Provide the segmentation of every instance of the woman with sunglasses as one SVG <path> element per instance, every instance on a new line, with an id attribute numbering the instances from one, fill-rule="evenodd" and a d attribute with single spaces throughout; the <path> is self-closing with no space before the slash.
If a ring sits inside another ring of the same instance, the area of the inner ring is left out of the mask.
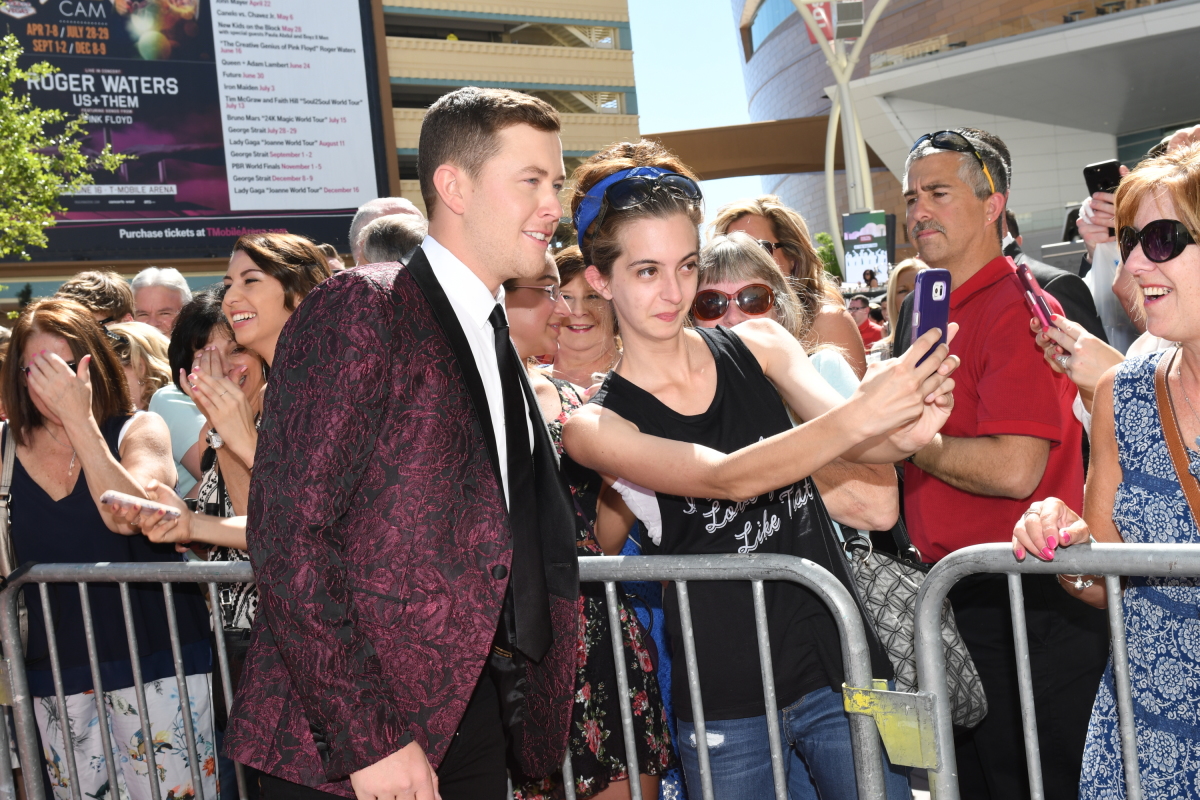
<path id="1" fill-rule="evenodd" d="M 610 800 L 630 797 L 617 679 L 604 590 L 601 584 L 583 583 L 579 603 L 580 620 L 576 680 L 569 745 L 576 797 Z M 554 259 L 548 257 L 546 273 L 535 279 L 505 282 L 505 305 L 512 341 L 527 366 L 527 373 L 556 447 L 562 457 L 561 432 L 568 415 L 584 403 L 578 386 L 552 377 L 538 362 L 555 350 L 570 309 L 559 289 L 559 274 Z M 658 778 L 672 763 L 667 722 L 644 633 L 622 590 L 617 586 L 626 645 L 626 665 L 643 797 L 652 800 L 658 796 Z M 563 456 L 562 468 L 575 502 L 577 551 L 580 558 L 605 554 L 598 538 L 597 516 L 605 517 L 604 527 L 628 530 L 633 520 L 617 493 L 603 488 L 599 475 Z M 515 800 L 562 796 L 560 773 L 540 780 L 525 781 L 514 788 Z"/>
<path id="2" fill-rule="evenodd" d="M 1200 543 L 1200 508 L 1188 501 L 1200 466 L 1200 245 L 1200 144 L 1144 162 L 1122 181 L 1116 193 L 1116 222 L 1124 270 L 1138 286 L 1149 332 L 1178 346 L 1161 352 L 1131 358 L 1105 373 L 1096 389 L 1091 434 L 1091 459 L 1083 510 L 1071 509 L 1055 497 L 1033 504 L 1014 531 L 1015 556 L 1053 560 L 1056 548 L 1081 542 Z M 1191 797 L 1200 781 L 1200 731 L 1196 727 L 1196 686 L 1200 684 L 1200 650 L 1196 645 L 1196 610 L 1200 605 L 1200 584 L 1197 580 L 1131 577 L 1123 594 L 1141 782 L 1156 797 Z M 1094 703 L 1083 760 L 1080 798 L 1123 797 L 1125 792 L 1111 660 Z M 1094 575 L 1059 575 L 1065 590 L 1096 607 L 1106 607 L 1105 580 Z M 1178 462 L 1170 449 L 1170 439 L 1178 437 Z"/>
<path id="3" fill-rule="evenodd" d="M 739 231 L 747 233 L 759 243 L 792 281 L 807 316 L 812 322 L 805 339 L 806 349 L 813 350 L 817 345 L 826 344 L 839 348 L 860 379 L 866 370 L 865 350 L 857 324 L 847 310 L 841 293 L 827 274 L 812 242 L 807 225 L 799 213 L 784 204 L 774 195 L 765 195 L 757 198 L 740 201 L 722 207 L 710 227 L 710 235 L 716 235 Z"/>
<path id="4" fill-rule="evenodd" d="M 0 389 L 8 419 L 3 435 L 3 448 L 15 448 L 10 510 L 11 540 L 18 562 L 172 562 L 181 559 L 172 546 L 154 546 L 99 501 L 111 489 L 146 498 L 145 484 L 175 485 L 169 430 L 155 413 L 135 412 L 124 373 L 109 337 L 86 307 L 68 299 L 52 298 L 29 304 L 15 323 Z M 49 614 L 53 620 L 60 673 L 54 673 L 41 595 L 33 585 L 25 592 L 29 629 L 24 659 L 54 798 L 99 797 L 110 791 L 96 703 L 79 592 L 68 584 L 49 584 Z M 129 584 L 133 634 L 137 637 L 147 715 L 158 767 L 159 795 L 195 796 L 180 714 L 168 619 L 161 585 Z M 142 733 L 138 713 L 113 713 L 111 709 L 143 707 L 134 683 L 121 593 L 116 584 L 93 584 L 88 593 L 106 704 L 108 733 L 113 743 L 136 747 Z M 190 697 L 205 797 L 215 797 L 213 720 L 211 714 L 209 617 L 197 586 L 175 586 L 175 606 L 183 668 Z M 70 744 L 80 785 L 72 787 L 54 679 L 61 678 L 72 735 Z M 145 763 L 137 758 L 120 757 L 116 768 L 129 786 L 146 786 Z"/>
<path id="5" fill-rule="evenodd" d="M 570 457 L 612 480 L 648 531 L 649 551 L 662 554 L 775 553 L 804 556 L 830 570 L 849 588 L 853 585 L 826 509 L 808 476 L 839 456 L 888 464 L 927 443 L 948 416 L 953 383 L 945 377 L 957 363 L 941 348 L 919 368 L 915 360 L 934 346 L 938 335 L 932 331 L 904 358 L 874 368 L 845 404 L 814 370 L 797 340 L 775 322 L 757 318 L 731 329 L 693 329 L 684 326 L 696 293 L 702 197 L 691 171 L 655 142 L 615 145 L 593 157 L 574 174 L 573 215 L 591 286 L 613 303 L 622 333 L 624 356 L 591 401 L 564 425 L 564 444 Z M 721 798 L 771 796 L 773 783 L 765 713 L 779 714 L 790 746 L 785 760 L 790 798 L 856 798 L 848 721 L 839 694 L 843 673 L 835 623 L 829 611 L 807 590 L 789 583 L 767 583 L 768 623 L 779 709 L 765 709 L 750 588 L 740 581 L 693 585 L 691 604 L 695 638 L 708 740 L 724 743 L 709 750 L 713 788 Z M 687 679 L 677 659 L 672 680 L 681 760 L 692 794 L 700 795 L 700 775 Z M 682 650 L 679 610 L 673 592 L 666 592 L 667 618 L 676 653 Z M 904 771 L 886 770 L 890 798 L 909 794 Z M 872 651 L 875 676 L 892 675 L 886 655 L 876 640 Z M 788 405 L 806 422 L 793 428 Z"/>

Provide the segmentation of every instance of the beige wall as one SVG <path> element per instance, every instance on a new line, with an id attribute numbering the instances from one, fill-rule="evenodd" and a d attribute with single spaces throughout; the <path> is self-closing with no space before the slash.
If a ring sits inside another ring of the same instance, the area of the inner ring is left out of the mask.
<path id="1" fill-rule="evenodd" d="M 389 70 L 391 77 L 465 81 L 489 81 L 535 85 L 549 83 L 562 85 L 634 87 L 632 51 L 424 39 L 387 37 Z"/>
<path id="2" fill-rule="evenodd" d="M 564 151 L 597 151 L 617 141 L 636 139 L 639 134 L 637 116 L 612 114 L 561 114 L 562 137 Z M 417 148 L 421 123 L 426 112 L 422 109 L 402 109 L 393 109 L 393 115 L 396 134 L 396 148 Z"/>
<path id="3" fill-rule="evenodd" d="M 435 10 L 447 10 L 467 13 L 496 14 L 511 16 L 551 17 L 609 22 L 628 22 L 626 0 L 515 0 L 510 3 L 488 2 L 456 2 L 448 0 L 404 0 L 405 7 Z"/>

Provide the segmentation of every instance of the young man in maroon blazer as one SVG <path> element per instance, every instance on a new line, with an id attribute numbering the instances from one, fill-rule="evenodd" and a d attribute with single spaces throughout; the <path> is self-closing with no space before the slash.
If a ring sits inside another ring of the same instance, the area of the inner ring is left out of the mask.
<path id="1" fill-rule="evenodd" d="M 544 423 L 508 336 L 501 283 L 542 274 L 548 243 L 562 213 L 557 196 L 565 179 L 557 112 L 528 94 L 468 87 L 445 96 L 431 107 L 422 126 L 418 166 L 430 232 L 407 266 L 379 263 L 341 272 L 310 293 L 285 326 L 277 349 L 256 453 L 247 538 L 262 602 L 227 734 L 229 756 L 266 773 L 261 783 L 265 800 L 317 800 L 330 794 L 364 800 L 421 800 L 506 797 L 506 733 L 521 770 L 533 776 L 552 772 L 565 753 L 572 696 L 578 580 L 571 506 Z"/>

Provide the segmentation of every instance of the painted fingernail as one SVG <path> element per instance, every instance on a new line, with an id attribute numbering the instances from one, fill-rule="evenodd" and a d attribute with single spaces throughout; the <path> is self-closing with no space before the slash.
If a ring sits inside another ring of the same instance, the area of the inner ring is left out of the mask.
<path id="1" fill-rule="evenodd" d="M 1015 557 L 1019 560 L 1024 560 L 1026 556 L 1026 550 L 1022 547 L 1018 546 L 1015 550 Z"/>
<path id="2" fill-rule="evenodd" d="M 1041 553 L 1043 557 L 1047 560 L 1053 560 L 1054 554 L 1052 550 L 1048 547 L 1042 549 Z"/>
<path id="3" fill-rule="evenodd" d="M 1070 543 L 1071 539 L 1071 535 L 1067 532 L 1062 532 L 1061 537 L 1061 544 L 1066 545 Z"/>
<path id="4" fill-rule="evenodd" d="M 1052 534 L 1047 537 L 1047 544 L 1048 548 L 1052 550 L 1058 547 L 1058 539 L 1056 535 Z"/>

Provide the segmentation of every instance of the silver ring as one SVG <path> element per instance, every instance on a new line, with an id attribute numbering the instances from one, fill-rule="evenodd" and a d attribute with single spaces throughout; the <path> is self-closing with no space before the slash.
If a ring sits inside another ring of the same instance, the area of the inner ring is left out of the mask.
<path id="1" fill-rule="evenodd" d="M 1036 516 L 1040 516 L 1040 511 L 1028 510 L 1022 515 L 1022 519 L 1028 516 L 1032 515 Z"/>
<path id="2" fill-rule="evenodd" d="M 224 391 L 218 396 L 221 397 L 222 397 L 228 394 L 228 390 Z"/>
<path id="3" fill-rule="evenodd" d="M 1061 368 L 1066 369 L 1070 358 L 1066 353 L 1055 356 L 1055 360 Z"/>

